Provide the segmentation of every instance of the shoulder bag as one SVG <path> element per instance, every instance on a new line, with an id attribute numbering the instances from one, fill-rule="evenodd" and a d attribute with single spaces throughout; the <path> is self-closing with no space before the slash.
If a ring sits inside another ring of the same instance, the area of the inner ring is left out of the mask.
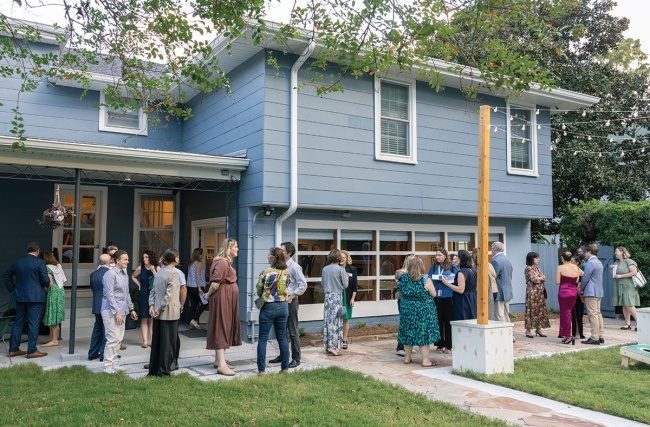
<path id="1" fill-rule="evenodd" d="M 633 283 L 636 288 L 640 288 L 644 287 L 647 281 L 637 264 L 637 271 L 636 275 L 632 277 L 632 279 Z M 628 260 L 628 270 L 630 264 Z"/>

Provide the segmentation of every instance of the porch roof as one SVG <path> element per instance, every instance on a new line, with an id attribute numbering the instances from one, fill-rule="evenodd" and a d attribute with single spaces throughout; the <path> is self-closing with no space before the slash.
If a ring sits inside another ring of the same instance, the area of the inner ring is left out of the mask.
<path id="1" fill-rule="evenodd" d="M 131 181 L 133 176 L 177 177 L 188 179 L 219 181 L 240 181 L 242 172 L 248 167 L 249 160 L 241 156 L 221 156 L 183 152 L 157 150 L 119 146 L 75 143 L 51 140 L 30 139 L 25 143 L 26 152 L 13 150 L 12 145 L 17 139 L 0 136 L 0 163 L 12 165 L 37 166 L 52 168 L 78 169 L 105 172 L 115 178 L 115 174 L 122 174 L 123 181 Z"/>

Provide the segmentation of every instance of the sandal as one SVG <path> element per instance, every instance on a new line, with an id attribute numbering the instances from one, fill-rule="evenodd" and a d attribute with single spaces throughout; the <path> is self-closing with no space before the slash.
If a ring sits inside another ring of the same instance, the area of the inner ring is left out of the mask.
<path id="1" fill-rule="evenodd" d="M 451 352 L 451 349 L 447 349 L 446 347 L 443 351 L 444 354 L 451 354 L 452 350 Z"/>
<path id="2" fill-rule="evenodd" d="M 347 341 L 343 341 L 342 344 L 342 349 L 348 349 L 348 343 Z"/>
<path id="3" fill-rule="evenodd" d="M 342 354 L 332 349 L 327 349 L 326 351 L 328 355 L 335 356 L 341 356 Z"/>
<path id="4" fill-rule="evenodd" d="M 626 324 L 625 326 L 620 328 L 622 330 L 631 330 L 631 324 Z"/>
<path id="5" fill-rule="evenodd" d="M 410 359 L 404 359 L 403 363 L 405 364 L 409 364 L 413 361 Z"/>
<path id="6" fill-rule="evenodd" d="M 437 363 L 433 361 L 428 361 L 428 363 L 426 362 L 422 362 L 421 366 L 424 367 L 432 367 L 437 366 Z"/>

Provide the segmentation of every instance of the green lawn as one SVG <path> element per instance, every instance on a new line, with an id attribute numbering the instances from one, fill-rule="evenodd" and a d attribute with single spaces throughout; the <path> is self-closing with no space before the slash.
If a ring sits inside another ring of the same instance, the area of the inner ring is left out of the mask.
<path id="1" fill-rule="evenodd" d="M 286 375 L 273 375 L 228 381 L 204 382 L 185 374 L 163 379 L 154 378 L 132 379 L 122 374 L 113 375 L 92 373 L 83 367 L 64 368 L 45 372 L 34 363 L 0 370 L 0 412 L 2 425 L 39 426 L 160 425 L 193 426 L 364 426 L 429 425 L 456 427 L 463 426 L 506 426 L 506 422 L 496 421 L 458 409 L 452 405 L 430 401 L 423 396 L 410 392 L 403 388 L 349 371 L 333 368 L 297 372 Z"/>
<path id="2" fill-rule="evenodd" d="M 530 359 L 523 359 L 515 361 L 515 372 L 511 374 L 497 374 L 488 376 L 471 372 L 457 374 L 560 401 L 584 408 L 606 413 L 632 420 L 650 424 L 650 366 L 641 363 L 626 369 L 621 366 L 620 347 L 605 348 Z"/>

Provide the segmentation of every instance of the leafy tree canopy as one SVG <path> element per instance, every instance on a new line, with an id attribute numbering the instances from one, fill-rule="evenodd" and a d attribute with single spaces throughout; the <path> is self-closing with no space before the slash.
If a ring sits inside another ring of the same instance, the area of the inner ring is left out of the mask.
<path id="1" fill-rule="evenodd" d="M 528 90 L 534 82 L 543 88 L 553 88 L 559 75 L 549 65 L 550 57 L 568 60 L 584 49 L 605 55 L 618 36 L 607 36 L 609 30 L 591 34 L 593 17 L 587 14 L 582 0 L 415 0 L 408 2 L 393 0 L 298 0 L 279 30 L 271 32 L 266 17 L 269 9 L 277 6 L 278 0 L 194 0 L 190 2 L 182 0 L 54 0 L 48 4 L 55 6 L 65 21 L 56 37 L 63 48 L 59 54 L 34 48 L 45 34 L 42 26 L 12 18 L 3 10 L 0 15 L 0 40 L 0 77 L 22 79 L 21 92 L 33 90 L 51 78 L 73 80 L 89 88 L 91 66 L 100 62 L 113 66 L 118 78 L 106 91 L 106 103 L 114 108 L 128 107 L 126 98 L 135 99 L 150 112 L 149 117 L 186 118 L 192 114 L 183 104 L 187 97 L 184 86 L 208 93 L 228 86 L 228 80 L 212 52 L 211 40 L 220 33 L 229 41 L 242 37 L 250 37 L 254 43 L 263 45 L 272 37 L 275 43 L 286 43 L 289 38 L 301 37 L 316 40 L 319 45 L 317 58 L 310 66 L 318 93 L 341 90 L 341 77 L 380 73 L 393 68 L 419 72 L 435 88 L 441 88 L 440 68 L 430 67 L 432 58 L 456 62 L 458 66 L 440 65 L 459 73 L 467 66 L 478 71 L 465 79 L 464 92 L 471 98 L 481 90 L 498 89 L 512 92 Z M 12 132 L 18 137 L 14 148 L 24 148 L 25 139 L 19 97 L 13 110 L 15 114 Z M 339 73 L 320 85 L 324 77 L 319 71 L 332 62 L 339 65 Z M 24 0 L 12 0 L 14 9 L 35 10 L 43 4 Z M 565 16 L 577 8 L 583 13 Z"/>

